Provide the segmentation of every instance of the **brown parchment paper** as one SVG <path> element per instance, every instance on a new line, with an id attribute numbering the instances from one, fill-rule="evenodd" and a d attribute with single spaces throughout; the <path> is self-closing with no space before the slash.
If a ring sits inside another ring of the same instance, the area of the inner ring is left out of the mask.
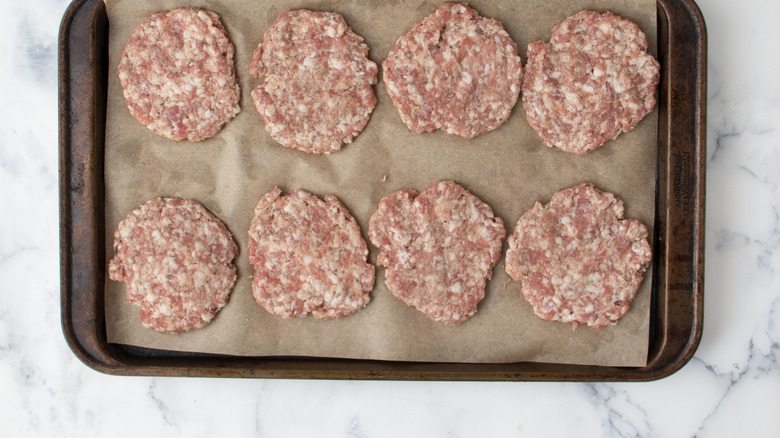
<path id="1" fill-rule="evenodd" d="M 141 327 L 137 307 L 126 302 L 124 284 L 106 280 L 105 305 L 108 341 L 159 349 L 255 356 L 291 355 L 412 361 L 497 362 L 531 361 L 618 366 L 645 366 L 647 358 L 652 272 L 648 272 L 629 313 L 615 325 L 599 330 L 540 320 L 522 296 L 521 285 L 505 273 L 503 256 L 497 265 L 477 314 L 459 326 L 447 326 L 432 321 L 391 295 L 384 284 L 384 269 L 379 267 L 371 302 L 359 312 L 340 320 L 282 319 L 271 315 L 254 302 L 251 289 L 252 268 L 247 259 L 247 232 L 256 202 L 277 185 L 285 191 L 301 188 L 317 195 L 336 194 L 351 212 L 366 235 L 368 221 L 382 196 L 402 188 L 425 190 L 440 180 L 454 180 L 488 203 L 504 221 L 509 234 L 519 217 L 538 200 L 547 203 L 555 191 L 586 181 L 623 198 L 627 217 L 639 219 L 653 230 L 657 135 L 657 111 L 645 118 L 635 130 L 582 157 L 545 147 L 528 125 L 519 100 L 509 121 L 496 131 L 468 140 L 441 132 L 417 135 L 405 127 L 380 81 L 375 88 L 378 104 L 362 134 L 338 153 L 316 156 L 281 147 L 264 131 L 264 123 L 251 102 L 250 91 L 260 83 L 247 74 L 252 53 L 275 18 L 286 10 L 304 8 L 341 13 L 355 32 L 364 37 L 370 48 L 369 56 L 379 65 L 400 36 L 439 6 L 439 1 L 406 0 L 346 1 L 180 0 L 106 0 L 110 27 L 110 59 L 105 161 L 107 259 L 113 256 L 113 230 L 128 211 L 156 196 L 173 196 L 198 200 L 224 222 L 239 244 L 238 280 L 228 303 L 207 328 L 177 335 L 163 334 Z M 168 141 L 140 125 L 127 110 L 116 73 L 120 52 L 132 30 L 153 12 L 181 6 L 203 7 L 218 12 L 236 48 L 237 73 L 242 89 L 241 113 L 213 138 L 197 143 Z M 656 0 L 481 0 L 469 2 L 481 15 L 500 19 L 518 46 L 524 63 L 528 42 L 549 39 L 551 28 L 568 16 L 584 9 L 615 12 L 638 23 L 650 40 L 651 53 L 656 54 Z M 377 251 L 371 244 L 370 262 L 375 263 Z"/>

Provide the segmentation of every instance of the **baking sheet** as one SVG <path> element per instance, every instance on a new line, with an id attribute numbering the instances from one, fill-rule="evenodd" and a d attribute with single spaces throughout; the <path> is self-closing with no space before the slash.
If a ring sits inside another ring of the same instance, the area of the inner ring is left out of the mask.
<path id="1" fill-rule="evenodd" d="M 642 367 L 647 361 L 651 275 L 649 270 L 630 312 L 615 326 L 598 330 L 539 320 L 522 297 L 520 286 L 506 275 L 501 258 L 477 314 L 465 323 L 455 327 L 438 324 L 391 296 L 384 286 L 383 269 L 379 268 L 371 303 L 359 313 L 337 321 L 285 320 L 272 316 L 256 304 L 251 294 L 251 268 L 246 258 L 246 234 L 254 207 L 262 195 L 277 185 L 284 190 L 299 188 L 321 195 L 333 193 L 341 199 L 364 230 L 381 196 L 401 188 L 425 189 L 441 179 L 456 180 L 493 207 L 511 232 L 517 219 L 537 200 L 547 202 L 553 192 L 586 180 L 625 199 L 627 217 L 640 219 L 653 230 L 657 113 L 652 113 L 634 130 L 583 158 L 545 147 L 528 126 L 520 104 L 504 127 L 470 141 L 442 133 L 416 134 L 406 129 L 381 84 L 376 87 L 378 104 L 364 132 L 340 152 L 327 156 L 313 156 L 281 147 L 264 132 L 262 120 L 252 106 L 249 93 L 259 82 L 247 76 L 251 53 L 279 12 L 302 7 L 343 13 L 349 25 L 365 39 L 371 50 L 369 55 L 378 65 L 402 33 L 437 8 L 439 2 L 298 2 L 248 3 L 235 1 L 186 3 L 219 12 L 236 48 L 237 69 L 242 89 L 242 112 L 215 137 L 200 143 L 176 143 L 158 136 L 136 122 L 127 111 L 115 73 L 120 51 L 131 31 L 152 12 L 183 5 L 176 2 L 106 1 L 111 31 L 109 39 L 109 81 L 105 159 L 106 242 L 113 242 L 112 231 L 129 210 L 155 196 L 177 196 L 198 200 L 222 219 L 234 234 L 241 251 L 238 259 L 239 279 L 228 304 L 207 328 L 178 335 L 165 335 L 141 327 L 135 306 L 126 303 L 124 285 L 106 280 L 106 327 L 109 342 L 170 350 L 256 356 L 290 355 L 440 362 L 504 362 L 531 361 Z M 482 15 L 500 19 L 524 55 L 528 42 L 548 38 L 551 28 L 567 16 L 582 9 L 609 10 L 636 21 L 648 35 L 651 49 L 656 47 L 655 1 L 596 1 L 592 2 L 534 1 L 513 2 L 470 2 Z M 370 258 L 375 263 L 377 251 L 372 247 Z M 114 255 L 108 243 L 106 258 Z"/>

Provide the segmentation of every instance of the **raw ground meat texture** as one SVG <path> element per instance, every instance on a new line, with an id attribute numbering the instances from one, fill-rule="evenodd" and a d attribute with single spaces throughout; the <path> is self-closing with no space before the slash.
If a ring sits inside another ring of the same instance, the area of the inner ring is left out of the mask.
<path id="1" fill-rule="evenodd" d="M 296 10 L 281 14 L 266 32 L 262 41 L 254 52 L 250 67 L 250 76 L 263 79 L 263 83 L 252 91 L 252 99 L 257 110 L 264 119 L 266 131 L 283 146 L 315 154 L 327 154 L 340 150 L 343 144 L 350 143 L 364 128 L 377 102 L 372 85 L 377 82 L 378 65 L 367 58 L 368 48 L 363 39 L 348 27 L 343 17 L 337 13 L 302 10 Z"/>
<path id="2" fill-rule="evenodd" d="M 501 246 L 506 234 L 502 219 L 494 215 L 489 206 L 454 182 L 442 181 L 420 194 L 413 190 L 400 190 L 384 197 L 369 222 L 369 239 L 380 251 L 376 264 L 385 267 L 386 284 L 393 295 L 424 313 L 428 318 L 446 324 L 460 324 L 476 313 L 478 304 L 485 297 L 485 286 L 495 264 L 501 256 Z"/>
<path id="3" fill-rule="evenodd" d="M 538 202 L 520 218 L 513 233 L 509 237 L 505 264 L 507 273 L 514 279 L 522 282 L 523 295 L 533 307 L 536 314 L 543 319 L 572 323 L 575 328 L 582 324 L 597 328 L 615 324 L 629 310 L 629 306 L 641 284 L 652 257 L 647 227 L 637 220 L 625 219 L 623 202 L 612 194 L 600 191 L 591 184 L 585 183 L 555 193 L 547 206 Z"/>
<path id="4" fill-rule="evenodd" d="M 302 190 L 297 190 L 283 195 L 278 187 L 260 199 L 249 229 L 249 261 L 254 267 L 252 288 L 255 299 L 268 312 L 283 318 L 301 318 L 310 313 L 317 319 L 331 319 L 344 317 L 361 309 L 369 303 L 374 281 L 375 267 L 367 262 L 368 247 L 355 220 L 335 196 L 328 195 L 321 199 Z"/>
<path id="5" fill-rule="evenodd" d="M 211 11 L 192 8 L 180 8 L 151 15 L 132 33 L 123 50 L 118 68 L 118 75 L 129 110 L 138 121 L 161 136 L 177 141 L 182 140 L 199 141 L 213 136 L 240 111 L 239 102 L 240 94 L 234 66 L 234 48 L 217 14 Z"/>
<path id="6" fill-rule="evenodd" d="M 444 3 L 432 14 L 413 26 L 411 30 L 400 38 L 383 63 L 384 84 L 404 123 L 415 132 L 429 132 L 438 129 L 470 139 L 498 128 L 507 120 L 518 98 L 521 86 L 522 68 L 516 45 L 498 20 L 481 17 L 474 9 L 459 3 Z"/>
<path id="7" fill-rule="evenodd" d="M 550 148 L 554 146 L 571 153 L 582 155 L 598 148 L 621 133 L 632 130 L 656 105 L 655 95 L 660 76 L 660 65 L 647 51 L 648 43 L 647 37 L 636 24 L 609 12 L 602 14 L 591 11 L 583 11 L 568 18 L 554 28 L 549 44 L 539 40 L 529 44 L 522 88 L 522 100 L 529 124 Z"/>
<path id="8" fill-rule="evenodd" d="M 144 326 L 165 333 L 175 333 L 201 328 L 208 324 L 220 309 L 225 306 L 236 279 L 236 270 L 232 260 L 238 255 L 238 248 L 223 223 L 195 201 L 175 198 L 156 198 L 134 209 L 120 222 L 114 234 L 115 255 L 109 262 L 108 270 L 111 280 L 126 283 L 128 302 L 140 306 L 140 319 Z"/>

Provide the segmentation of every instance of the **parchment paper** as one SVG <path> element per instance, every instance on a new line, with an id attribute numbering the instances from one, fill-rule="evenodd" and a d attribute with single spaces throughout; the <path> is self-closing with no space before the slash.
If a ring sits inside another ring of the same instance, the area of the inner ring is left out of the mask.
<path id="1" fill-rule="evenodd" d="M 418 361 L 493 362 L 531 361 L 620 366 L 644 366 L 647 359 L 652 271 L 648 271 L 630 311 L 616 325 L 598 330 L 539 319 L 522 296 L 521 285 L 505 273 L 503 256 L 495 268 L 484 299 L 473 317 L 457 327 L 435 323 L 391 295 L 384 284 L 384 269 L 379 267 L 371 302 L 359 312 L 340 320 L 282 319 L 269 314 L 255 302 L 251 292 L 252 268 L 247 259 L 247 232 L 255 205 L 265 193 L 278 186 L 284 191 L 300 188 L 321 196 L 335 193 L 353 214 L 366 236 L 368 221 L 382 196 L 402 188 L 425 190 L 440 180 L 454 180 L 488 203 L 504 221 L 509 234 L 520 216 L 538 200 L 547 203 L 554 192 L 587 181 L 624 199 L 627 215 L 653 227 L 656 162 L 657 110 L 644 119 L 637 128 L 584 157 L 545 147 L 528 125 L 520 101 L 505 126 L 469 141 L 443 132 L 416 134 L 404 126 L 381 81 L 375 88 L 379 103 L 363 133 L 339 152 L 324 157 L 282 148 L 264 131 L 264 123 L 251 102 L 250 91 L 260 83 L 247 74 L 252 53 L 275 18 L 286 10 L 303 8 L 340 12 L 354 31 L 364 37 L 370 48 L 369 56 L 379 65 L 400 36 L 439 6 L 439 1 L 404 0 L 348 1 L 248 1 L 106 0 L 110 26 L 110 67 L 105 159 L 107 259 L 113 256 L 113 229 L 130 210 L 156 196 L 173 196 L 198 200 L 224 222 L 239 244 L 238 280 L 227 305 L 206 328 L 177 335 L 163 334 L 141 327 L 137 307 L 126 302 L 124 284 L 107 280 L 105 306 L 108 342 L 171 350 L 257 356 L 288 355 Z M 160 137 L 138 123 L 127 110 L 116 73 L 120 52 L 133 29 L 152 13 L 180 6 L 204 7 L 219 13 L 236 48 L 237 71 L 242 93 L 241 113 L 213 138 L 198 143 L 174 142 Z M 638 23 L 650 40 L 651 53 L 656 54 L 656 0 L 532 0 L 469 2 L 481 15 L 500 19 L 518 46 L 524 63 L 527 44 L 536 40 L 548 40 L 552 27 L 568 16 L 584 9 L 615 12 Z M 377 251 L 371 244 L 370 262 L 375 263 Z"/>

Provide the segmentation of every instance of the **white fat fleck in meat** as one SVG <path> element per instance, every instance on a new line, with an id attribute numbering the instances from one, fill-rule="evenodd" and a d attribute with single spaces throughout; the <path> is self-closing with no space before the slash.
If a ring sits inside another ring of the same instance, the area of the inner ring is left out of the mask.
<path id="1" fill-rule="evenodd" d="M 591 184 L 585 183 L 555 193 L 547 206 L 537 203 L 519 219 L 513 232 L 509 237 L 505 265 L 507 273 L 514 279 L 522 282 L 522 292 L 538 316 L 544 319 L 571 323 L 576 327 L 582 324 L 597 328 L 615 324 L 627 311 L 639 288 L 652 257 L 646 226 L 639 221 L 623 218 L 622 201 L 610 193 L 600 191 Z"/>

